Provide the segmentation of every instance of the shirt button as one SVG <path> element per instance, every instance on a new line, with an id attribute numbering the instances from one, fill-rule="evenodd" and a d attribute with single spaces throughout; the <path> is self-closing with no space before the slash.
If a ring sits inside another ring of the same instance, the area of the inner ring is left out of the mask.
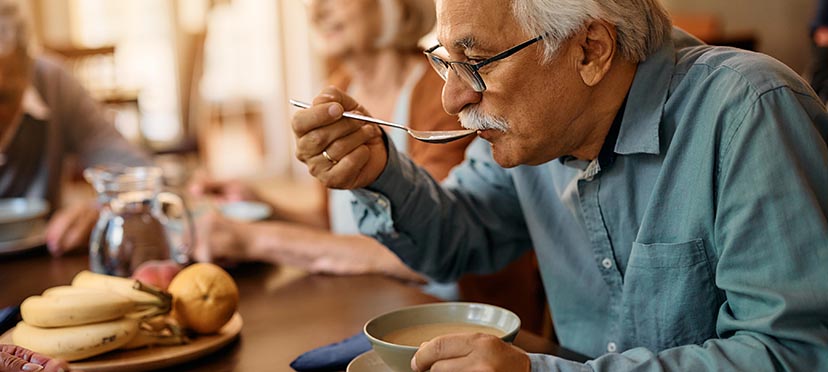
<path id="1" fill-rule="evenodd" d="M 607 346 L 607 351 L 611 353 L 612 353 L 616 352 L 617 348 L 617 345 L 613 342 L 609 342 Z"/>
<path id="2" fill-rule="evenodd" d="M 612 260 L 611 260 L 608 258 L 604 258 L 601 263 L 604 268 L 609 269 L 612 267 Z"/>

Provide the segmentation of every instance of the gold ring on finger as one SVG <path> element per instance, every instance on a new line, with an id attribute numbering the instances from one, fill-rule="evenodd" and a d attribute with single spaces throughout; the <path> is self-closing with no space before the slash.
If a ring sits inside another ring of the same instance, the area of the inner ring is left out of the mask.
<path id="1" fill-rule="evenodd" d="M 334 165 L 338 163 L 338 161 L 332 158 L 327 152 L 327 150 L 323 150 L 322 154 L 325 159 L 326 159 Z"/>

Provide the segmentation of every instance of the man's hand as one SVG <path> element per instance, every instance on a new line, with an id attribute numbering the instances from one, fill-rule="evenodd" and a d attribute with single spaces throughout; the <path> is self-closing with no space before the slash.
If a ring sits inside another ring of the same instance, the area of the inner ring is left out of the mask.
<path id="1" fill-rule="evenodd" d="M 354 189 L 368 186 L 378 178 L 386 165 L 387 153 L 380 129 L 375 125 L 371 125 L 361 121 L 342 118 L 344 111 L 354 111 L 366 114 L 365 110 L 352 98 L 334 88 L 326 88 L 314 99 L 312 107 L 296 112 L 292 118 L 292 127 L 297 140 L 296 157 L 308 167 L 310 174 L 319 180 L 325 187 L 341 189 Z"/>
<path id="2" fill-rule="evenodd" d="M 10 345 L 0 344 L 0 372 L 54 372 L 63 371 L 68 372 L 69 368 L 67 363 L 63 361 L 49 358 L 18 346 Z"/>
<path id="3" fill-rule="evenodd" d="M 411 362 L 411 369 L 416 372 L 425 371 L 437 372 L 458 371 L 493 371 L 526 372 L 531 371 L 531 365 L 528 355 L 524 351 L 505 342 L 496 336 L 478 333 L 472 334 L 454 334 L 438 337 L 421 345 Z"/>
<path id="4" fill-rule="evenodd" d="M 52 255 L 59 256 L 71 250 L 82 247 L 88 247 L 91 232 L 99 216 L 99 212 L 94 202 L 84 202 L 59 210 L 53 215 L 48 224 L 46 234 L 47 245 Z"/>

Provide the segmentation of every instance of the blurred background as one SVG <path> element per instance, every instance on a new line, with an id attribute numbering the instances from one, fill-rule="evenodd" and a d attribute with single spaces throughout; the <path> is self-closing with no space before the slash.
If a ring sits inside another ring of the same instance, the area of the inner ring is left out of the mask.
<path id="1" fill-rule="evenodd" d="M 21 2 L 33 26 L 37 49 L 63 58 L 77 78 L 110 110 L 118 129 L 130 140 L 152 151 L 172 176 L 193 166 L 202 166 L 218 178 L 271 177 L 300 183 L 308 181 L 307 171 L 292 156 L 292 137 L 289 127 L 288 97 L 309 100 L 321 88 L 326 74 L 325 63 L 313 54 L 304 1 L 299 0 L 27 0 Z M 777 58 L 802 75 L 808 75 L 809 45 L 808 26 L 817 5 L 811 0 L 662 0 L 677 24 L 711 44 L 731 45 L 761 51 Z"/>

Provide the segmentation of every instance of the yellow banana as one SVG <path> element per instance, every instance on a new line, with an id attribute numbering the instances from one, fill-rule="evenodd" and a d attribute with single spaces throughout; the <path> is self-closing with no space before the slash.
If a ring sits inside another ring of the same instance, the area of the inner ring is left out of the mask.
<path id="1" fill-rule="evenodd" d="M 57 286 L 46 289 L 40 296 L 47 297 L 64 296 L 68 296 L 82 294 L 89 294 L 114 293 L 114 292 L 91 288 L 85 288 L 66 285 Z"/>
<path id="2" fill-rule="evenodd" d="M 71 326 L 102 322 L 120 318 L 138 309 L 135 303 L 129 299 L 112 292 L 102 291 L 78 291 L 74 293 L 66 293 L 66 290 L 61 290 L 62 294 L 54 291 L 44 296 L 32 296 L 23 301 L 20 308 L 21 316 L 26 323 L 33 326 L 46 328 Z"/>
<path id="3" fill-rule="evenodd" d="M 12 336 L 13 342 L 17 345 L 51 357 L 72 361 L 83 359 L 117 349 L 131 341 L 137 334 L 139 330 L 139 321 L 127 318 L 122 318 L 116 320 L 105 322 L 68 327 L 56 328 L 41 328 L 30 325 L 25 322 L 19 322 L 13 332 Z"/>
<path id="4" fill-rule="evenodd" d="M 187 342 L 187 338 L 183 335 L 165 335 L 160 333 L 142 329 L 139 329 L 138 333 L 128 342 L 124 345 L 120 347 L 120 349 L 127 350 L 135 349 L 150 346 L 158 346 L 179 345 Z"/>
<path id="5" fill-rule="evenodd" d="M 149 292 L 159 292 L 161 291 L 144 284 L 138 286 L 150 287 L 149 291 L 136 289 L 137 280 L 106 275 L 96 273 L 86 270 L 77 273 L 72 282 L 72 286 L 77 287 L 99 289 L 112 291 L 139 303 L 149 304 L 154 303 L 160 307 L 166 307 L 165 300 L 162 296 Z"/>

